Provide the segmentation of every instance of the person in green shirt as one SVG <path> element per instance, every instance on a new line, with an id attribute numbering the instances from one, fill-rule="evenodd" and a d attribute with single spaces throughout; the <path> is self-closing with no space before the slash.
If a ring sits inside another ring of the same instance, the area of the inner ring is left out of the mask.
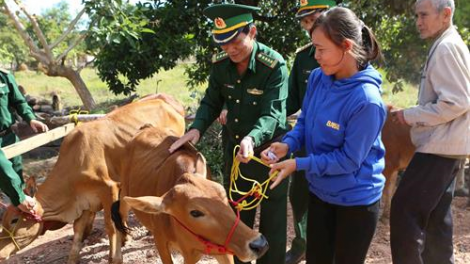
<path id="1" fill-rule="evenodd" d="M 285 264 L 294 264 L 298 263 L 305 258 L 306 244 L 306 223 L 308 208 L 309 191 L 307 182 L 304 171 L 297 171 L 290 177 L 289 198 L 293 212 L 295 236 L 292 242 L 291 247 L 286 254 Z M 289 77 L 289 91 L 287 101 L 287 116 L 294 114 L 301 109 L 302 104 L 307 87 L 308 78 L 312 70 L 320 66 L 314 57 L 316 51 L 310 40 L 308 44 L 297 49 L 295 59 Z M 295 16 L 299 19 L 302 29 L 308 33 L 317 18 L 325 11 L 332 7 L 336 6 L 336 2 L 332 0 L 300 0 L 300 6 Z M 297 156 L 306 156 L 305 148 L 294 154 Z"/>
<path id="2" fill-rule="evenodd" d="M 280 54 L 256 40 L 257 29 L 253 22 L 253 13 L 260 9 L 256 7 L 233 4 L 221 4 L 210 6 L 204 10 L 204 14 L 215 22 L 212 34 L 214 42 L 222 48 L 223 52 L 216 54 L 212 60 L 213 64 L 207 89 L 198 109 L 194 121 L 185 135 L 173 144 L 170 148 L 171 153 L 187 142 L 197 143 L 201 136 L 219 115 L 224 105 L 228 111 L 226 123 L 226 140 L 224 140 L 224 158 L 225 162 L 224 185 L 227 189 L 229 185 L 229 175 L 233 160 L 232 156 L 235 146 L 240 145 L 236 157 L 240 162 L 240 170 L 244 176 L 263 182 L 268 179 L 269 168 L 253 161 L 249 162 L 252 155 L 262 146 L 271 142 L 276 138 L 286 133 L 288 126 L 286 120 L 286 101 L 288 90 L 288 73 L 285 61 Z M 271 247 L 266 254 L 256 262 L 262 264 L 283 263 L 285 259 L 287 208 L 287 183 L 282 186 L 266 193 L 269 198 L 262 201 L 260 208 L 260 223 L 259 230 L 266 238 Z M 241 211 L 241 221 L 253 228 L 256 210 Z M 240 177 L 237 181 L 238 188 L 242 190 L 251 189 L 252 183 L 244 181 Z M 241 263 L 237 258 L 235 263 Z M 235 200 L 240 196 L 235 196 Z"/>
<path id="3" fill-rule="evenodd" d="M 5 147 L 19 141 L 17 135 L 12 132 L 11 127 L 15 122 L 15 116 L 13 110 L 30 125 L 34 132 L 43 132 L 48 130 L 48 126 L 37 120 L 32 110 L 27 103 L 24 97 L 19 90 L 13 75 L 6 70 L 0 69 L 0 147 Z M 10 199 L 12 204 L 22 211 L 29 213 L 34 213 L 35 202 L 33 198 L 28 196 L 23 192 L 24 182 L 22 174 L 22 160 L 21 156 L 17 156 L 10 159 L 7 159 L 3 151 L 0 151 L 0 188 Z"/>

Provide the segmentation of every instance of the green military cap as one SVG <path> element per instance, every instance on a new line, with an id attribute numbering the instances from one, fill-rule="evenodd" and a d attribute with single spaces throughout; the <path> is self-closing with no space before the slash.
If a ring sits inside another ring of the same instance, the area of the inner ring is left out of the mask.
<path id="1" fill-rule="evenodd" d="M 296 14 L 296 18 L 302 18 L 309 15 L 314 13 L 316 10 L 321 9 L 328 9 L 332 7 L 336 6 L 336 2 L 333 0 L 300 0 L 300 6 Z"/>
<path id="2" fill-rule="evenodd" d="M 236 4 L 217 4 L 206 8 L 203 12 L 205 16 L 206 16 L 214 21 L 214 27 L 212 31 L 213 40 L 216 44 L 221 45 L 227 44 L 236 38 L 245 26 L 253 22 L 253 13 L 261 9 L 253 6 L 242 5 Z"/>

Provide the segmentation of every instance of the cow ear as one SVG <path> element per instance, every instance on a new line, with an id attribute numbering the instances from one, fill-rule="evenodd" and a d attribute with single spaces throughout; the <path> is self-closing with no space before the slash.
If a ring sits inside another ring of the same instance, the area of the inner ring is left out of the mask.
<path id="1" fill-rule="evenodd" d="M 25 183 L 24 193 L 28 195 L 29 196 L 33 197 L 35 194 L 37 190 L 37 184 L 34 176 L 32 176 L 28 178 Z"/>
<path id="2" fill-rule="evenodd" d="M 207 166 L 205 157 L 199 152 L 197 153 L 196 168 L 196 173 L 206 176 L 207 174 Z"/>
<path id="3" fill-rule="evenodd" d="M 154 196 L 153 196 L 131 197 L 127 196 L 122 199 L 130 206 L 130 207 L 136 210 L 141 211 L 147 213 L 152 213 L 154 214 L 159 213 L 163 213 L 165 212 L 165 208 L 163 202 L 163 198 Z"/>

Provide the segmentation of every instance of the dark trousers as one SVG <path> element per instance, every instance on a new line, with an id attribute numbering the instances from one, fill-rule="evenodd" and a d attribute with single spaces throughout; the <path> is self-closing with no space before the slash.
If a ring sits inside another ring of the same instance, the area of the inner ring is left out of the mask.
<path id="1" fill-rule="evenodd" d="M 296 171 L 290 176 L 289 197 L 293 213 L 293 219 L 295 234 L 290 250 L 294 252 L 302 253 L 306 251 L 306 231 L 307 221 L 308 205 L 309 193 L 308 182 L 305 176 L 305 171 Z M 305 149 L 295 155 L 300 157 L 305 156 Z"/>
<path id="2" fill-rule="evenodd" d="M 455 177 L 459 169 L 460 160 L 441 157 L 433 154 L 415 153 L 402 179 L 392 200 L 390 225 L 392 257 L 394 264 L 429 264 L 433 263 L 440 264 L 454 263 L 452 235 L 453 229 L 451 209 Z"/>
<path id="3" fill-rule="evenodd" d="M 360 264 L 364 263 L 367 253 L 369 247 L 374 234 L 378 220 L 380 201 L 364 206 L 342 206 L 330 204 L 322 201 L 311 192 L 309 203 L 308 214 L 307 237 L 307 253 L 306 251 L 307 264 Z"/>
<path id="4" fill-rule="evenodd" d="M 266 194 L 269 198 L 263 200 L 258 209 L 260 212 L 259 232 L 265 236 L 269 244 L 269 249 L 264 256 L 256 261 L 257 264 L 284 264 L 285 258 L 287 228 L 287 199 L 288 181 L 284 180 L 279 186 L 272 190 L 267 190 Z M 245 177 L 257 180 L 260 184 L 268 178 L 269 168 L 255 161 L 251 161 L 247 164 L 240 163 L 240 170 Z M 241 220 L 248 226 L 254 228 L 256 209 L 241 211 Z M 224 185 L 228 193 L 229 182 L 229 174 L 232 162 L 232 152 L 225 151 L 226 170 Z M 246 191 L 250 190 L 253 184 L 240 178 L 237 181 L 237 186 L 240 191 Z M 241 197 L 232 193 L 233 200 L 237 200 Z M 235 257 L 235 263 L 245 263 L 240 261 Z"/>

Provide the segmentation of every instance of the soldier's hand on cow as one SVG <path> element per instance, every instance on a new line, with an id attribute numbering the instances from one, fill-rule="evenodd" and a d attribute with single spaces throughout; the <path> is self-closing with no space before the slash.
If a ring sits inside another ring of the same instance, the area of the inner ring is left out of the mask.
<path id="1" fill-rule="evenodd" d="M 227 115 L 228 111 L 227 109 L 223 109 L 220 114 L 218 118 L 217 117 L 217 121 L 222 125 L 225 125 L 227 122 Z"/>
<path id="2" fill-rule="evenodd" d="M 278 162 L 279 160 L 287 155 L 289 148 L 287 144 L 279 142 L 276 142 L 271 144 L 269 148 L 265 149 L 261 154 L 261 158 L 264 162 L 268 164 L 272 164 Z"/>
<path id="3" fill-rule="evenodd" d="M 49 130 L 48 126 L 41 122 L 42 121 L 35 120 L 31 120 L 30 122 L 30 126 L 35 133 L 42 132 L 47 132 Z"/>
<path id="4" fill-rule="evenodd" d="M 200 133 L 199 130 L 195 129 L 192 129 L 187 132 L 179 139 L 172 144 L 169 149 L 169 152 L 172 153 L 183 145 L 188 142 L 190 142 L 195 145 L 199 141 L 200 137 Z"/>
<path id="5" fill-rule="evenodd" d="M 269 173 L 271 175 L 277 171 L 278 171 L 278 174 L 273 179 L 274 182 L 270 185 L 270 189 L 274 188 L 278 185 L 286 178 L 292 174 L 296 169 L 296 163 L 295 159 L 288 159 L 281 162 L 269 165 L 271 169 Z"/>
<path id="6" fill-rule="evenodd" d="M 236 157 L 239 161 L 243 163 L 247 163 L 250 161 L 251 157 L 254 153 L 254 142 L 252 137 L 248 136 L 245 136 L 240 143 L 240 148 L 238 152 Z"/>
<path id="7" fill-rule="evenodd" d="M 404 125 L 408 125 L 404 117 L 404 113 L 403 109 L 399 109 L 401 110 L 392 110 L 391 113 L 392 120 L 395 124 L 396 123 Z"/>

